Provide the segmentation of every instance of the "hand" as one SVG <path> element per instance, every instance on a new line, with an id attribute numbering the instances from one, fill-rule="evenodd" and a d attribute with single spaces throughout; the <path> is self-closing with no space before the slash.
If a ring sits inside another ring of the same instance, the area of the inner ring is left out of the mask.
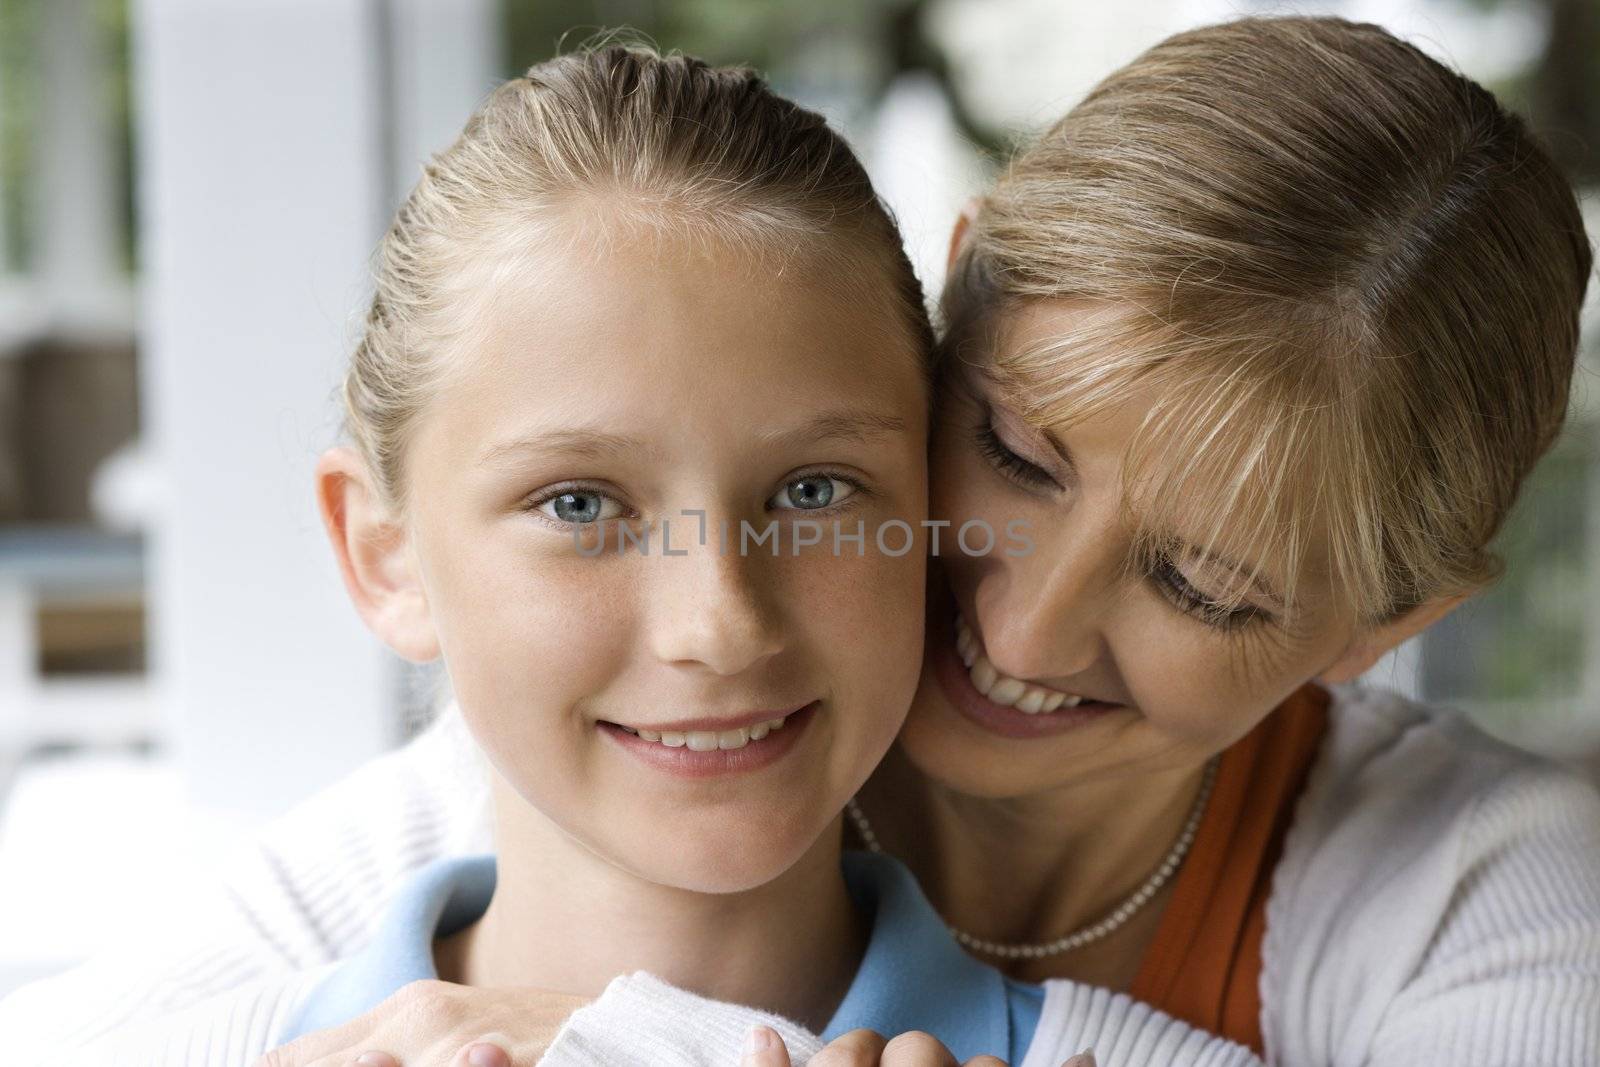
<path id="1" fill-rule="evenodd" d="M 266 1054 L 254 1067 L 413 1067 L 534 1067 L 571 1013 L 589 1002 L 588 998 L 524 988 L 478 988 L 437 981 L 419 981 L 408 984 L 366 1014 L 340 1026 L 309 1034 Z"/>
<path id="2" fill-rule="evenodd" d="M 921 1032 L 908 1032 L 889 1040 L 870 1030 L 859 1029 L 845 1034 L 830 1043 L 809 1061 L 808 1067 L 1007 1067 L 1003 1060 L 990 1056 L 977 1056 L 961 1065 L 944 1045 L 931 1035 Z M 739 1067 L 792 1067 L 788 1052 L 780 1036 L 768 1027 L 758 1025 L 751 1032 Z M 1062 1067 L 1096 1067 L 1092 1052 L 1085 1052 L 1066 1061 Z"/>

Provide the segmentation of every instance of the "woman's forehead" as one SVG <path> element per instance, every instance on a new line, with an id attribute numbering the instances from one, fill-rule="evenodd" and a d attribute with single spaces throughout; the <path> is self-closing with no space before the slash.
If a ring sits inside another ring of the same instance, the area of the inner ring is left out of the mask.
<path id="1" fill-rule="evenodd" d="M 1231 369 L 1214 349 L 1186 362 L 1182 346 L 1141 324 L 1139 313 L 1094 300 L 1030 300 L 1006 309 L 993 331 L 990 351 L 969 354 L 966 369 L 998 403 L 1007 405 L 1038 433 L 1049 436 L 1085 467 L 1112 472 L 1122 500 L 1121 525 L 1136 540 L 1210 560 L 1260 581 L 1278 598 L 1330 598 L 1333 548 L 1328 509 L 1339 496 L 1338 474 L 1308 446 L 1317 439 L 1283 412 L 1293 405 L 1251 380 L 1246 368 Z"/>

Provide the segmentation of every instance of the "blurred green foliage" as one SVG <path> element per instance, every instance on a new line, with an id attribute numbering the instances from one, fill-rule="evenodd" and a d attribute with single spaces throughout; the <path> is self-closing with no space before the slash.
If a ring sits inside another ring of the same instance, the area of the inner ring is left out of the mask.
<path id="1" fill-rule="evenodd" d="M 747 64 L 764 73 L 779 91 L 809 102 L 825 101 L 859 114 L 869 113 L 898 76 L 913 70 L 931 75 L 943 88 L 962 134 L 982 151 L 999 152 L 1007 146 L 1004 134 L 973 114 L 942 45 L 926 30 L 930 0 L 809 0 L 805 3 L 766 3 L 747 0 L 502 0 L 505 76 L 520 74 L 530 65 L 607 32 L 626 28 L 641 34 L 662 49 L 682 51 L 717 65 Z"/>
<path id="2" fill-rule="evenodd" d="M 25 271 L 32 260 L 33 176 L 36 171 L 39 124 L 43 118 L 45 89 L 39 40 L 50 0 L 0 0 L 0 218 L 4 218 L 0 270 Z M 104 63 L 98 68 L 80 72 L 80 76 L 94 78 L 102 95 L 108 127 L 113 137 L 112 162 L 119 172 L 121 223 L 118 239 L 123 269 L 131 273 L 137 260 L 133 152 L 132 92 L 130 85 L 128 0 L 92 0 L 93 27 Z"/>
<path id="3" fill-rule="evenodd" d="M 0 0 L 0 217 L 1 221 L 0 270 L 20 271 L 29 259 L 29 234 L 27 225 L 29 176 L 33 168 L 33 143 L 38 112 L 39 80 L 36 51 L 29 44 L 36 39 L 35 28 L 40 9 L 39 0 Z"/>
<path id="4" fill-rule="evenodd" d="M 1423 663 L 1423 688 L 1430 698 L 1478 703 L 1524 705 L 1529 702 L 1578 698 L 1582 696 L 1596 577 L 1591 563 L 1592 545 L 1590 527 L 1600 481 L 1596 463 L 1596 425 L 1588 419 L 1571 422 L 1559 442 L 1530 475 L 1519 506 L 1513 511 L 1496 545 L 1507 566 L 1501 580 L 1432 630 Z"/>

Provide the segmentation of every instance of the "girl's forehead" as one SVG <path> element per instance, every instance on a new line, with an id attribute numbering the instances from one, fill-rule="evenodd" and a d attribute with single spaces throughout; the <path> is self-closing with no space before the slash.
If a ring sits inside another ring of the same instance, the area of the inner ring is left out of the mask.
<path id="1" fill-rule="evenodd" d="M 877 300 L 847 297 L 820 264 L 795 255 L 778 271 L 771 260 L 734 247 L 713 255 L 699 245 L 668 241 L 592 244 L 568 241 L 476 294 L 476 313 L 443 379 L 435 414 L 462 436 L 500 438 L 535 427 L 639 436 L 697 424 L 749 431 L 846 410 L 921 427 L 926 401 L 922 370 L 904 337 L 895 345 Z"/>

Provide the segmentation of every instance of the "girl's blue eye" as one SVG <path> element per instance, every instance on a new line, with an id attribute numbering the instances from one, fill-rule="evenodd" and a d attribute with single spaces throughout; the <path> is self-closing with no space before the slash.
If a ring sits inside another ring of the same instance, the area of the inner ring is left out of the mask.
<path id="1" fill-rule="evenodd" d="M 570 490 L 561 493 L 541 503 L 538 509 L 544 514 L 560 522 L 577 525 L 594 523 L 606 519 L 618 517 L 622 511 L 621 504 L 609 497 L 593 490 Z"/>
<path id="2" fill-rule="evenodd" d="M 767 502 L 769 507 L 784 510 L 815 510 L 825 508 L 850 497 L 855 492 L 855 488 L 842 480 L 824 475 L 809 475 L 789 482 Z"/>

